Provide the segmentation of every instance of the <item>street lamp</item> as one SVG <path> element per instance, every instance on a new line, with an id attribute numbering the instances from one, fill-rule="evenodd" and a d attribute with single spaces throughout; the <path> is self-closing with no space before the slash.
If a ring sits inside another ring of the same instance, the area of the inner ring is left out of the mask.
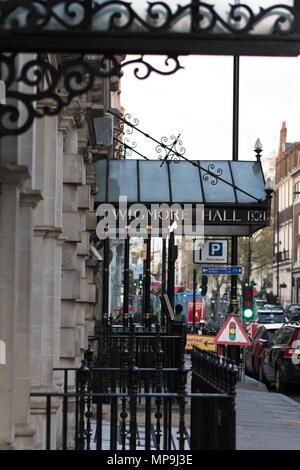
<path id="1" fill-rule="evenodd" d="M 263 149 L 262 146 L 260 139 L 258 138 L 255 143 L 254 150 L 256 154 L 257 161 L 260 162 L 261 158 L 261 153 Z"/>
<path id="2" fill-rule="evenodd" d="M 271 178 L 269 177 L 266 182 L 264 190 L 269 198 L 274 191 L 274 188 L 273 183 Z"/>

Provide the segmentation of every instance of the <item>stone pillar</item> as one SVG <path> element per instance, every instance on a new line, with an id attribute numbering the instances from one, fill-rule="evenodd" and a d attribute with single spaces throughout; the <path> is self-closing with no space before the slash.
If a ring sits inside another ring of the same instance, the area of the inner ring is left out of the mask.
<path id="1" fill-rule="evenodd" d="M 31 272 L 32 210 L 41 199 L 40 192 L 28 189 L 22 190 L 25 181 L 30 177 L 26 166 L 6 163 L 0 169 L 1 192 L 0 201 L 0 291 L 0 324 L 1 338 L 6 342 L 6 365 L 0 367 L 0 408 L 1 412 L 0 427 L 0 448 L 31 448 L 34 431 L 29 418 L 30 388 L 30 349 L 31 345 L 30 322 L 30 286 Z"/>
<path id="2" fill-rule="evenodd" d="M 72 128 L 66 132 L 64 143 L 63 198 L 63 235 L 67 242 L 63 245 L 62 258 L 62 295 L 61 328 L 61 342 L 60 349 L 61 365 L 65 367 L 68 366 L 72 367 L 80 365 L 83 354 L 84 346 L 84 334 L 83 330 L 84 314 L 79 303 L 81 296 L 81 281 L 84 271 L 81 256 L 78 257 L 78 249 L 83 249 L 88 243 L 85 233 L 85 211 L 79 206 L 86 204 L 87 192 L 85 185 L 85 168 L 83 156 L 78 151 L 78 129 Z"/>
<path id="3" fill-rule="evenodd" d="M 61 382 L 58 374 L 53 374 L 53 367 L 59 365 L 60 311 L 61 279 L 61 231 L 62 209 L 61 204 L 62 196 L 63 136 L 58 130 L 56 117 L 47 117 L 38 122 L 36 147 L 38 156 L 36 171 L 36 177 L 37 185 L 42 189 L 44 200 L 35 211 L 34 218 L 33 268 L 32 295 L 32 328 L 33 344 L 31 360 L 32 392 L 46 392 L 57 391 L 57 387 Z M 38 430 L 35 444 L 37 448 L 45 448 L 45 398 L 35 398 L 31 401 L 31 412 Z M 56 447 L 56 426 L 52 425 L 52 448 Z M 56 414 L 59 403 L 53 402 L 52 413 Z"/>
<path id="4" fill-rule="evenodd" d="M 41 199 L 41 195 L 39 191 L 32 190 L 20 193 L 20 210 L 19 223 L 21 229 L 19 233 L 19 244 L 16 263 L 18 288 L 18 292 L 16 306 L 16 318 L 14 340 L 14 349 L 16 353 L 15 362 L 16 381 L 15 386 L 18 393 L 17 399 L 15 405 L 15 435 L 16 447 L 20 449 L 33 448 L 34 427 L 29 419 L 30 409 L 30 397 L 31 375 L 30 364 L 31 342 L 31 287 L 32 265 L 32 211 L 37 205 Z"/>
<path id="5" fill-rule="evenodd" d="M 14 333 L 16 301 L 17 284 L 15 267 L 17 263 L 16 249 L 17 245 L 19 226 L 18 214 L 19 196 L 19 191 L 17 185 L 18 181 L 13 179 L 18 175 L 12 171 L 12 168 L 0 168 L 1 182 L 0 209 L 0 257 L 1 261 L 0 266 L 0 325 L 1 339 L 6 343 L 6 365 L 0 367 L 0 410 L 1 414 L 0 427 L 0 449 L 13 448 L 15 444 L 14 440 L 15 402 L 17 393 L 14 372 L 15 372 L 14 363 L 15 354 L 14 347 Z M 24 177 L 28 177 L 27 168 L 19 169 L 19 176 Z"/>

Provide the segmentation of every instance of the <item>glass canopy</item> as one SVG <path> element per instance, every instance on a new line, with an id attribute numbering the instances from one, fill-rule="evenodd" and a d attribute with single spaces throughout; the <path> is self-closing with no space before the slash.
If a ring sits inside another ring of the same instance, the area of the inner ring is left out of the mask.
<path id="1" fill-rule="evenodd" d="M 99 189 L 95 199 L 95 203 L 118 203 L 120 196 L 126 196 L 129 202 L 133 203 L 138 202 L 147 204 L 154 203 L 195 203 L 209 205 L 222 204 L 227 205 L 244 204 L 249 205 L 266 202 L 266 194 L 264 190 L 265 183 L 261 163 L 254 161 L 238 161 L 238 162 L 214 160 L 196 161 L 191 162 L 181 161 L 176 163 L 171 161 L 167 164 L 157 160 L 101 160 L 96 163 L 97 182 Z"/>

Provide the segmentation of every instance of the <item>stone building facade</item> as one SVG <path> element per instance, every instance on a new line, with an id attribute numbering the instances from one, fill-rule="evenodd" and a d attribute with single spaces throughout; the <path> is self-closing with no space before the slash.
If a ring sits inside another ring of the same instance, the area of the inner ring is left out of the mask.
<path id="1" fill-rule="evenodd" d="M 283 122 L 280 134 L 280 142 L 278 155 L 276 161 L 276 168 L 274 206 L 274 252 L 273 275 L 273 292 L 277 294 L 281 303 L 285 306 L 290 303 L 300 301 L 300 226 L 299 222 L 300 208 L 300 142 L 291 143 L 287 142 L 287 130 L 286 123 Z"/>
<path id="2" fill-rule="evenodd" d="M 101 120 L 110 106 L 119 107 L 119 81 L 108 79 L 98 79 L 89 93 L 75 100 L 59 115 L 36 120 L 29 131 L 17 137 L 5 137 L 0 142 L 0 338 L 6 344 L 6 365 L 0 365 L 0 449 L 27 449 L 44 447 L 45 433 L 45 400 L 40 398 L 30 398 L 31 393 L 62 391 L 62 371 L 52 371 L 56 368 L 80 366 L 84 350 L 88 345 L 88 335 L 93 334 L 95 315 L 101 310 L 101 292 L 96 295 L 96 289 L 94 272 L 98 261 L 91 255 L 90 242 L 96 226 L 96 216 L 94 212 L 94 196 L 97 191 L 95 176 L 95 161 L 100 158 L 112 158 L 112 141 L 105 145 L 97 144 L 95 129 L 95 117 L 99 118 L 96 131 L 101 138 Z M 60 402 L 52 405 L 52 449 L 61 447 L 60 422 Z M 54 65 L 70 58 L 50 54 L 48 60 Z M 95 314 L 96 297 L 100 298 Z M 90 61 L 97 61 L 97 57 L 91 57 Z M 102 285 L 98 277 L 98 289 Z M 70 390 L 75 383 L 69 382 Z"/>

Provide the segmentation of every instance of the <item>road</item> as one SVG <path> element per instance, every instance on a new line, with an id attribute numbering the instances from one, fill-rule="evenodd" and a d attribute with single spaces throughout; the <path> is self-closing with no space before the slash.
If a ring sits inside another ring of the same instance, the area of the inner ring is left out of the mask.
<path id="1" fill-rule="evenodd" d="M 300 402 L 300 387 L 299 385 L 298 390 L 294 390 L 293 392 L 293 390 L 289 391 L 286 395 L 290 398 L 298 402 L 299 404 Z"/>
<path id="2" fill-rule="evenodd" d="M 289 387 L 289 391 L 286 393 L 284 394 L 287 396 L 291 399 L 296 401 L 296 402 L 300 403 L 300 384 L 296 386 L 291 386 Z M 267 390 L 271 393 L 276 393 L 275 388 L 273 387 L 268 387 Z M 251 378 L 251 375 L 250 374 L 246 374 L 249 375 Z"/>

